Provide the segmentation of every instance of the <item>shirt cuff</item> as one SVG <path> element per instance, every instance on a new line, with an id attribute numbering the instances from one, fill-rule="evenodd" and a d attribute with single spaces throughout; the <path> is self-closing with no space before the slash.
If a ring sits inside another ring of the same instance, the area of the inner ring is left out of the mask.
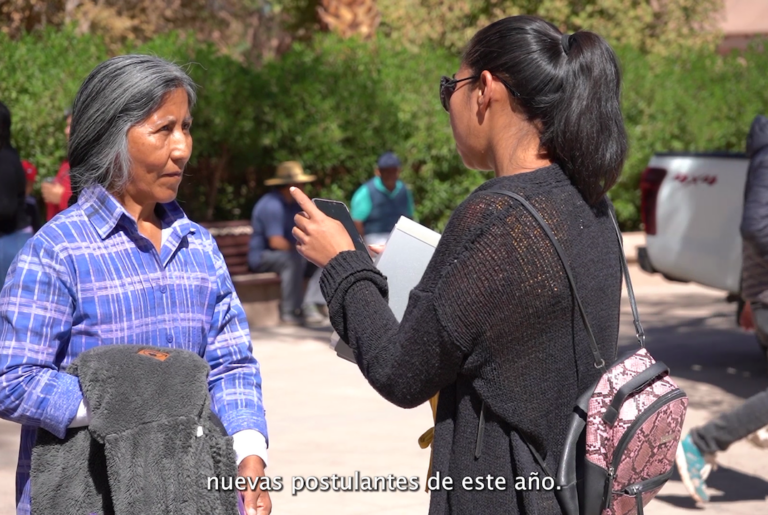
<path id="1" fill-rule="evenodd" d="M 84 427 L 89 425 L 91 420 L 91 413 L 86 399 L 84 397 L 79 406 L 76 414 L 73 420 L 69 424 L 68 428 Z"/>
<path id="2" fill-rule="evenodd" d="M 268 462 L 266 437 L 256 430 L 249 429 L 236 432 L 233 436 L 233 444 L 236 456 L 236 463 L 238 467 L 244 458 L 254 455 L 258 456 L 263 460 L 266 468 Z"/>
<path id="3" fill-rule="evenodd" d="M 69 424 L 75 416 L 82 401 L 83 397 L 78 378 L 72 375 L 62 372 L 57 372 L 48 380 L 55 382 L 54 390 L 49 399 L 48 404 L 42 417 L 40 423 L 40 427 L 47 430 L 59 438 L 64 438 Z"/>

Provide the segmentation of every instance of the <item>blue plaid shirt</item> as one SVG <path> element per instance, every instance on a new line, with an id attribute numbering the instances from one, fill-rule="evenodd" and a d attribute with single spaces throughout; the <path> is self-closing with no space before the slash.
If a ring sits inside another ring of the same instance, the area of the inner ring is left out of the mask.
<path id="1" fill-rule="evenodd" d="M 63 371 L 81 353 L 96 346 L 115 344 L 157 345 L 194 351 L 210 364 L 209 386 L 212 408 L 230 434 L 252 428 L 267 437 L 259 363 L 254 359 L 246 317 L 218 247 L 208 231 L 187 219 L 176 202 L 158 205 L 157 213 L 170 232 L 159 253 L 151 242 L 139 233 L 136 222 L 112 196 L 98 185 L 82 191 L 77 203 L 54 218 L 27 242 L 10 268 L 0 296 L 0 417 L 23 424 L 17 472 L 17 513 L 29 514 L 29 476 L 31 452 L 39 426 L 62 438 L 75 415 L 83 397 L 77 378 Z"/>

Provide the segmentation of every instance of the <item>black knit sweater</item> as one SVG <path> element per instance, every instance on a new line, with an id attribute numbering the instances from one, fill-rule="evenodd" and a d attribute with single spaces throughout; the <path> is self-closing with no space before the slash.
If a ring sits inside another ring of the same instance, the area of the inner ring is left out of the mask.
<path id="1" fill-rule="evenodd" d="M 621 278 L 618 240 L 608 213 L 610 205 L 607 199 L 592 209 L 556 164 L 532 172 L 487 180 L 454 211 L 420 284 L 413 290 L 401 324 L 397 322 L 387 304 L 387 282 L 363 252 L 342 252 L 326 266 L 320 282 L 335 330 L 354 350 L 359 367 L 372 386 L 390 402 L 406 408 L 418 406 L 440 391 L 435 432 L 433 473 L 453 477 L 453 489 L 432 492 L 430 514 L 560 514 L 553 493 L 513 490 L 516 477 L 545 476 L 520 438 L 520 434 L 544 456 L 550 470 L 555 469 L 565 437 L 567 418 L 578 395 L 599 377 L 562 265 L 549 239 L 531 215 L 519 203 L 503 195 L 482 193 L 492 187 L 521 194 L 542 214 L 566 251 L 590 323 L 606 363 L 615 358 L 620 306 Z M 473 492 L 462 487 L 463 477 L 506 477 L 506 490 Z M 486 424 L 481 457 L 474 458 L 481 401 L 486 401 Z"/>

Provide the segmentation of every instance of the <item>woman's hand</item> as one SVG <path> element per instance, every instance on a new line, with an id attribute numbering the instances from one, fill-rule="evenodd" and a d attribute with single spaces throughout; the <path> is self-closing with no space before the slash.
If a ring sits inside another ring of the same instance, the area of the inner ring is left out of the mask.
<path id="1" fill-rule="evenodd" d="M 272 508 L 271 500 L 268 492 L 258 488 L 254 490 L 247 489 L 242 492 L 246 515 L 270 515 Z M 238 469 L 238 475 L 242 477 L 251 478 L 252 481 L 265 476 L 263 460 L 258 456 L 252 455 L 244 458 L 241 462 Z"/>
<path id="2" fill-rule="evenodd" d="M 368 245 L 369 253 L 370 253 L 374 255 L 377 255 L 382 253 L 385 247 L 385 245 Z"/>
<path id="3" fill-rule="evenodd" d="M 42 196 L 45 202 L 51 204 L 59 204 L 64 191 L 64 186 L 58 183 L 52 182 L 44 182 L 41 186 L 41 190 Z"/>
<path id="4" fill-rule="evenodd" d="M 294 219 L 296 225 L 292 232 L 297 241 L 296 248 L 301 255 L 319 267 L 323 268 L 337 255 L 341 252 L 355 249 L 353 242 L 346 230 L 340 222 L 323 214 L 299 188 L 291 187 L 290 193 L 304 211 L 296 215 Z"/>

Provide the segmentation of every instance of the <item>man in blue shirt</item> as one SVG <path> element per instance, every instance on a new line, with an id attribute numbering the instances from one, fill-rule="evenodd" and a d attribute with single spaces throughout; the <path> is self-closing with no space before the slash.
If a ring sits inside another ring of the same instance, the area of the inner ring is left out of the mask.
<path id="1" fill-rule="evenodd" d="M 276 187 L 258 201 L 253 210 L 251 219 L 253 232 L 250 243 L 248 258 L 249 268 L 255 272 L 275 272 L 280 275 L 282 296 L 281 305 L 281 318 L 284 323 L 295 325 L 306 323 L 322 323 L 324 319 L 314 304 L 308 302 L 303 310 L 303 283 L 307 262 L 296 250 L 296 241 L 292 233 L 295 215 L 303 210 L 288 192 L 292 186 L 303 189 L 304 184 L 315 181 L 316 176 L 305 174 L 300 162 L 290 161 L 279 164 L 275 177 L 266 181 L 264 185 Z M 315 297 L 309 287 L 307 297 Z"/>
<path id="2" fill-rule="evenodd" d="M 351 206 L 351 215 L 359 232 L 364 238 L 367 244 L 372 245 L 384 244 L 401 215 L 413 219 L 414 205 L 412 194 L 399 178 L 401 170 L 401 163 L 398 157 L 392 152 L 386 152 L 379 157 L 374 178 L 368 181 L 358 189 L 352 197 Z"/>

